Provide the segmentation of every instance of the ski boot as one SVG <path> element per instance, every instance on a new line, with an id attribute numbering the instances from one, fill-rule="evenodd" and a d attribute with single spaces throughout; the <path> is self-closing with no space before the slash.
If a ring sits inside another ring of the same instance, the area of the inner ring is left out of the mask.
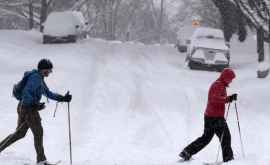
<path id="1" fill-rule="evenodd" d="M 234 160 L 234 157 L 229 157 L 227 158 L 223 158 L 224 163 L 225 162 L 228 162 Z"/>
<path id="2" fill-rule="evenodd" d="M 179 157 L 180 157 L 185 161 L 186 161 L 190 160 L 191 156 L 187 151 L 183 150 L 179 155 Z"/>

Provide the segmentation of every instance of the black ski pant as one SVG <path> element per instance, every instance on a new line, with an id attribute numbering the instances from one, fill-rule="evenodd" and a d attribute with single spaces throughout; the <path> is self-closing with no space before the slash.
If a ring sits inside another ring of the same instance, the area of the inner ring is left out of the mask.
<path id="1" fill-rule="evenodd" d="M 46 157 L 44 153 L 43 142 L 43 128 L 41 123 L 41 119 L 38 111 L 36 110 L 25 109 L 21 108 L 21 104 L 18 104 L 17 110 L 18 114 L 18 118 L 17 127 L 14 133 L 13 133 L 8 136 L 2 141 L 0 143 L 0 152 L 1 152 L 6 148 L 18 140 L 23 138 L 26 134 L 29 128 L 30 128 L 33 134 L 34 138 L 34 144 L 37 155 L 37 162 L 41 161 L 46 160 Z"/>
<path id="2" fill-rule="evenodd" d="M 233 152 L 231 146 L 231 137 L 230 132 L 225 119 L 223 118 L 219 118 L 205 117 L 204 120 L 204 130 L 203 135 L 194 141 L 186 147 L 183 149 L 186 151 L 191 155 L 193 155 L 195 154 L 204 148 L 211 140 L 215 134 L 217 135 L 221 143 L 223 157 L 223 161 L 225 162 L 233 159 Z"/>

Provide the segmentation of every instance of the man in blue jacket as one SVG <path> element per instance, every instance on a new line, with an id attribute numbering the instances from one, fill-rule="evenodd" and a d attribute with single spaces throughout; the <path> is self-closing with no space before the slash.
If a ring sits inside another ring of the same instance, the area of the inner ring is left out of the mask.
<path id="1" fill-rule="evenodd" d="M 30 128 L 34 136 L 34 144 L 37 155 L 37 161 L 38 165 L 48 165 L 44 151 L 43 144 L 43 128 L 41 122 L 41 118 L 39 114 L 39 111 L 45 108 L 45 103 L 40 102 L 42 94 L 43 95 L 53 100 L 60 102 L 71 102 L 72 96 L 68 93 L 63 96 L 59 94 L 51 92 L 45 83 L 44 78 L 49 76 L 53 69 L 53 65 L 50 60 L 46 59 L 41 59 L 38 64 L 38 68 L 28 72 L 25 72 L 25 76 L 28 76 L 25 86 L 23 88 L 21 98 L 18 105 L 17 109 L 18 115 L 18 120 L 17 127 L 15 132 L 4 139 L 0 144 L 0 153 L 7 147 L 18 140 L 25 136 L 29 128 Z"/>

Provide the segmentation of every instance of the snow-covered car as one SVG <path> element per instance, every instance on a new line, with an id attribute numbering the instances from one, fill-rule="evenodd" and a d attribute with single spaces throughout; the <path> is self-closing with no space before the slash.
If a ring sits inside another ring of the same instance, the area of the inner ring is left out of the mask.
<path id="1" fill-rule="evenodd" d="M 218 29 L 202 27 L 196 29 L 193 34 L 190 41 L 191 41 L 188 47 L 186 59 L 187 65 L 188 65 L 190 69 L 211 70 L 218 71 L 222 71 L 224 68 L 229 66 L 230 60 L 230 49 L 228 44 L 226 44 L 222 30 Z"/>
<path id="2" fill-rule="evenodd" d="M 75 11 L 65 11 L 63 12 L 53 12 L 49 14 L 47 19 L 43 25 L 44 26 L 43 39 L 43 43 L 57 43 L 76 42 L 78 38 L 79 39 L 86 38 L 87 34 L 86 30 L 87 24 L 81 12 Z"/>

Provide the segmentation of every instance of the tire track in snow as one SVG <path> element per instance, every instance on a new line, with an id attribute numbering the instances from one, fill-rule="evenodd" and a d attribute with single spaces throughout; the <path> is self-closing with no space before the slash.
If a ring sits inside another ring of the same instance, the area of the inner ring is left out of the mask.
<path id="1" fill-rule="evenodd" d="M 159 127 L 161 135 L 158 136 L 162 136 L 166 137 L 166 141 L 170 144 L 170 151 L 180 144 L 177 141 L 176 135 L 175 131 L 180 125 L 177 116 L 179 116 L 182 114 L 178 111 L 169 113 L 165 110 L 160 107 L 159 108 L 159 104 L 152 103 L 152 105 L 148 104 L 152 101 L 150 94 L 145 96 L 142 91 L 147 88 L 153 88 L 156 84 L 155 80 L 158 73 L 163 73 L 158 70 L 155 70 L 160 63 L 164 61 L 159 59 L 163 57 L 159 55 L 152 58 L 150 55 L 154 53 L 149 49 L 149 55 L 145 53 L 136 58 L 136 62 L 142 71 L 141 76 L 134 74 L 134 80 L 136 88 L 134 95 L 131 99 L 130 104 L 131 104 L 131 108 L 136 109 L 141 111 L 143 109 L 152 115 L 151 119 L 151 121 L 143 123 L 148 125 L 142 125 L 140 129 L 141 135 L 138 133 L 139 137 L 136 136 L 138 139 L 143 138 L 139 136 L 145 136 L 145 132 L 149 132 L 152 124 L 155 124 L 155 127 Z M 181 90 L 183 94 L 186 90 Z M 159 62 L 156 64 L 157 60 Z M 147 101 L 140 101 L 145 100 Z M 134 60 L 133 63 L 134 65 Z"/>
<path id="2" fill-rule="evenodd" d="M 81 124 L 81 120 L 78 121 L 78 124 L 84 132 L 80 132 L 80 141 L 84 141 L 83 143 L 81 142 L 79 143 L 84 146 L 78 147 L 79 153 L 86 152 L 92 155 L 91 160 L 80 160 L 84 162 L 89 162 L 97 160 L 102 158 L 106 149 L 104 146 L 109 146 L 112 140 L 106 141 L 106 137 L 101 139 L 100 130 L 98 124 L 104 120 L 102 114 L 103 104 L 108 96 L 106 96 L 105 85 L 106 81 L 104 81 L 105 76 L 107 71 L 106 69 L 107 61 L 110 55 L 106 52 L 110 52 L 109 47 L 105 50 L 101 48 L 102 44 L 93 46 L 92 54 L 89 59 L 90 64 L 86 71 L 86 77 L 87 77 L 85 81 L 82 85 L 84 89 L 82 97 L 84 98 L 82 104 L 84 108 L 84 115 L 80 116 L 82 120 L 87 123 Z M 104 53 L 97 52 L 100 50 L 104 51 Z M 104 56 L 96 56 L 101 54 Z"/>

